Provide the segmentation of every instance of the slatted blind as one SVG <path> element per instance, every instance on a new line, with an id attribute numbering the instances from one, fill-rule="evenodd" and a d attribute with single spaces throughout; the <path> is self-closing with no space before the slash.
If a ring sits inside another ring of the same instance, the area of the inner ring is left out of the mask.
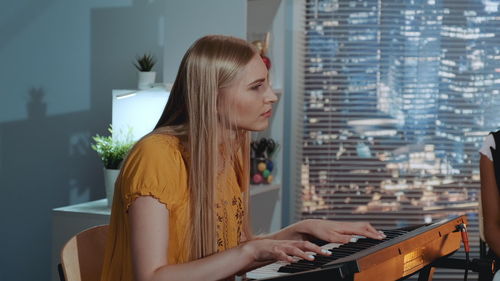
<path id="1" fill-rule="evenodd" d="M 303 39 L 298 47 L 303 85 L 297 102 L 301 104 L 298 141 L 297 173 L 296 219 L 320 218 L 355 221 L 367 220 L 379 228 L 399 227 L 411 224 L 422 224 L 461 214 L 468 214 L 473 257 L 478 255 L 479 149 L 487 132 L 500 129 L 500 14 L 498 1 L 436 0 L 417 1 L 371 0 L 305 0 L 301 17 L 303 21 Z M 438 270 L 434 280 L 459 280 L 464 272 Z"/>

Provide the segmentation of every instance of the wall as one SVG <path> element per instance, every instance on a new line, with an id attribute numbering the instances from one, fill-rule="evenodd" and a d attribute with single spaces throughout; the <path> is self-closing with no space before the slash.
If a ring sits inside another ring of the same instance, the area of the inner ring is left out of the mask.
<path id="1" fill-rule="evenodd" d="M 172 43 L 165 46 L 164 53 L 164 63 L 165 69 L 163 78 L 167 83 L 174 81 L 181 59 L 188 47 L 197 39 L 205 35 L 212 34 L 222 34 L 235 36 L 241 38 L 245 38 L 246 34 L 246 10 L 247 4 L 246 0 L 212 0 L 208 1 L 198 0 L 183 0 L 181 1 L 167 1 L 166 6 L 166 16 L 167 20 L 165 32 L 166 41 Z"/>
<path id="2" fill-rule="evenodd" d="M 0 280 L 50 280 L 51 210 L 56 207 L 97 199 L 104 197 L 101 163 L 89 146 L 90 137 L 97 133 L 104 134 L 111 119 L 111 89 L 116 88 L 136 88 L 136 72 L 131 63 L 136 55 L 148 51 L 152 52 L 160 62 L 155 69 L 167 83 L 173 81 L 181 55 L 195 39 L 206 33 L 222 33 L 245 37 L 246 2 L 241 0 L 187 1 L 147 0 L 99 0 L 87 1 L 65 0 L 19 0 L 0 3 L 0 108 L 0 222 Z"/>

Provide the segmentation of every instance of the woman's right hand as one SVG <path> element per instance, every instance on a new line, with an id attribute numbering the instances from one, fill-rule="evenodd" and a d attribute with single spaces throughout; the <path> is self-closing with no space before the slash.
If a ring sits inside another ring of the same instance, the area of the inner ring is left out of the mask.
<path id="1" fill-rule="evenodd" d="M 255 262 L 273 262 L 279 260 L 289 262 L 293 262 L 295 257 L 313 261 L 314 257 L 310 252 L 326 256 L 331 255 L 331 252 L 320 247 L 308 241 L 286 240 L 257 239 L 246 242 L 243 246 L 243 249 L 249 252 Z"/>

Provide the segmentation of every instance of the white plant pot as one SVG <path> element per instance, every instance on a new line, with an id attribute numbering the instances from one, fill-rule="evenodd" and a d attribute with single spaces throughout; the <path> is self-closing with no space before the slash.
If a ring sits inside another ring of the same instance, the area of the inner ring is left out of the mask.
<path id="1" fill-rule="evenodd" d="M 138 72 L 138 89 L 140 90 L 144 90 L 152 88 L 154 83 L 155 83 L 156 73 L 157 72 L 152 71 L 150 72 Z"/>
<path id="2" fill-rule="evenodd" d="M 114 195 L 115 183 L 120 171 L 119 169 L 108 169 L 104 168 L 104 179 L 106 195 L 107 200 L 108 204 L 108 208 L 112 206 L 113 196 Z"/>

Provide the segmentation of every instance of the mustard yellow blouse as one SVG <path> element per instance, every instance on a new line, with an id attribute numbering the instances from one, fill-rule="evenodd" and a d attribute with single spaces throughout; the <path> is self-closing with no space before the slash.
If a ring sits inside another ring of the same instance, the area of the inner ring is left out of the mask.
<path id="1" fill-rule="evenodd" d="M 122 168 L 116 184 L 110 222 L 110 230 L 105 251 L 104 263 L 101 277 L 101 281 L 133 281 L 130 246 L 130 234 L 127 210 L 134 200 L 140 196 L 152 196 L 164 204 L 169 211 L 169 238 L 168 249 L 166 249 L 169 264 L 186 263 L 188 259 L 187 231 L 190 223 L 189 216 L 189 195 L 187 183 L 187 174 L 184 150 L 181 143 L 177 137 L 161 134 L 151 134 L 139 141 L 131 151 Z M 237 246 L 240 240 L 242 228 L 243 206 L 241 191 L 233 168 L 225 172 L 218 178 L 217 191 L 216 213 L 217 219 L 217 240 L 218 250 L 222 251 Z"/>

